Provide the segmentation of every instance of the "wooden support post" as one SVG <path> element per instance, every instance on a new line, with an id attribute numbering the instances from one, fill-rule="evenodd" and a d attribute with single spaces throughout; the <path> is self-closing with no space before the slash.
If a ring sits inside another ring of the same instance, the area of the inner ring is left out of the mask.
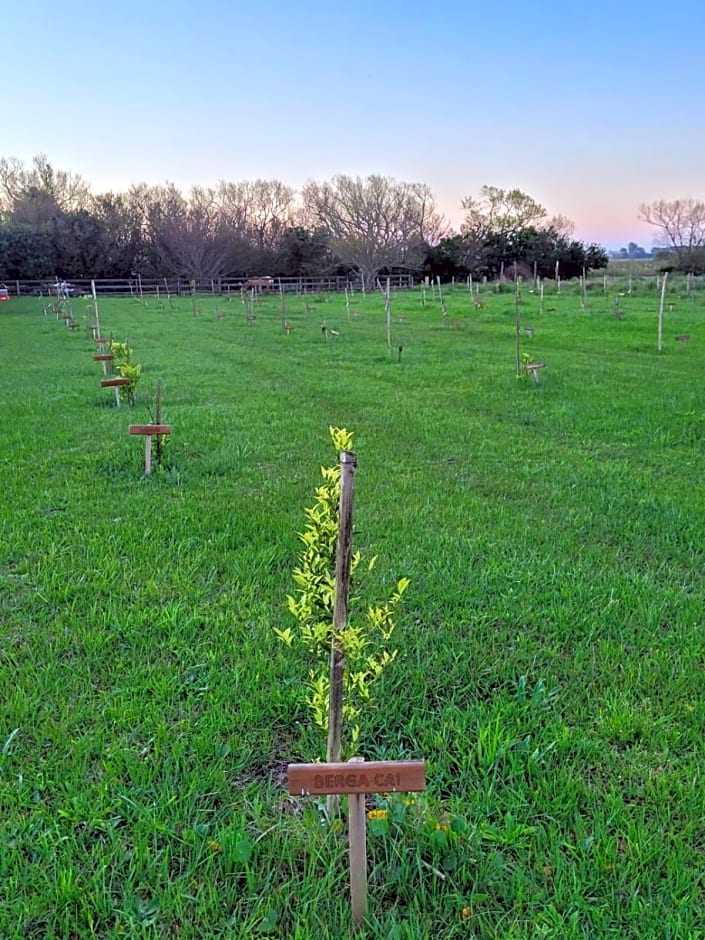
<path id="1" fill-rule="evenodd" d="M 657 351 L 662 352 L 663 320 L 664 306 L 668 272 L 665 272 L 662 280 L 660 300 L 658 319 L 657 338 Z"/>
<path id="2" fill-rule="evenodd" d="M 343 688 L 345 661 L 344 649 L 339 635 L 348 627 L 349 607 L 349 594 L 351 567 L 355 471 L 358 460 L 353 452 L 343 451 L 340 455 L 340 468 L 341 474 L 334 596 L 334 603 L 330 663 L 330 674 L 327 749 L 327 760 L 334 763 L 340 761 L 341 755 Z M 338 810 L 338 801 L 335 795 L 328 795 L 327 810 L 330 819 Z"/>
<path id="3" fill-rule="evenodd" d="M 95 280 L 91 279 L 91 293 L 93 301 L 95 321 L 96 325 L 96 331 L 93 336 L 101 336 L 101 331 L 97 296 L 95 284 Z"/>
<path id="4" fill-rule="evenodd" d="M 367 913 L 367 854 L 366 831 L 366 797 L 364 793 L 354 793 L 348 795 L 348 827 L 351 903 L 353 923 L 357 927 L 362 925 Z M 364 758 L 352 758 L 349 763 L 364 764 Z"/>
<path id="5" fill-rule="evenodd" d="M 515 304 L 515 349 L 516 371 L 516 375 L 518 378 L 521 374 L 521 339 L 520 335 L 521 327 L 520 304 L 518 286 L 515 290 L 514 300 Z"/>

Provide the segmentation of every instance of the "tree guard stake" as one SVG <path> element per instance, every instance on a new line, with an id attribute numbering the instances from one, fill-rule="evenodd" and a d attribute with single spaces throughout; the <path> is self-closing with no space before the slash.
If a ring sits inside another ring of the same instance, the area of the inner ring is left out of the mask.
<path id="1" fill-rule="evenodd" d="M 355 473 L 357 458 L 353 452 L 343 450 L 340 454 L 340 483 L 339 520 L 336 550 L 336 564 L 334 590 L 333 631 L 331 645 L 329 676 L 329 696 L 327 758 L 328 762 L 339 762 L 341 758 L 341 748 L 343 713 L 343 688 L 345 668 L 345 653 L 340 636 L 348 626 L 349 612 L 349 596 L 351 572 Z M 327 801 L 327 811 L 329 819 L 336 813 L 338 801 L 334 795 L 329 795 Z"/>

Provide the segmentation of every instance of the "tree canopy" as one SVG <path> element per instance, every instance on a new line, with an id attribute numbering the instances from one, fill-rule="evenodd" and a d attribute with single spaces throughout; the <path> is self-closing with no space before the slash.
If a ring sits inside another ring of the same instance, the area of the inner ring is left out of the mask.
<path id="1" fill-rule="evenodd" d="M 372 175 L 366 178 L 339 175 L 328 181 L 320 182 L 310 181 L 304 186 L 302 194 L 305 216 L 314 226 L 327 234 L 331 248 L 343 262 L 357 270 L 365 281 L 372 281 L 383 269 L 402 268 L 416 271 L 422 262 L 424 245 L 434 240 L 443 227 L 442 219 L 436 211 L 432 194 L 425 184 L 400 182 L 387 177 Z"/>
<path id="2" fill-rule="evenodd" d="M 557 260 L 564 277 L 607 262 L 603 249 L 572 240 L 572 222 L 560 216 L 549 217 L 544 207 L 523 191 L 484 186 L 478 197 L 462 200 L 466 215 L 460 233 L 452 232 L 436 206 L 434 196 L 427 185 L 373 174 L 364 178 L 339 175 L 323 181 L 309 180 L 299 193 L 279 180 L 221 181 L 212 187 L 193 186 L 186 194 L 172 183 L 159 184 L 135 183 L 125 192 L 92 193 L 89 184 L 74 172 L 55 169 L 43 154 L 26 166 L 14 158 L 0 158 L 0 279 L 128 277 L 138 271 L 144 276 L 178 276 L 188 280 L 268 274 L 275 276 L 310 276 L 353 272 L 372 285 L 377 276 L 400 271 L 451 277 L 468 273 L 492 275 L 519 263 L 543 276 L 553 276 Z"/>

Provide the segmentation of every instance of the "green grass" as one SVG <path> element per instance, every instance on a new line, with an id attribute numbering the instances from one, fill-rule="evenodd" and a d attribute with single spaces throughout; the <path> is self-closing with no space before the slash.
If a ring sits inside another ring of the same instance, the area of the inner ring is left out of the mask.
<path id="1" fill-rule="evenodd" d="M 656 292 L 620 296 L 624 320 L 612 316 L 615 299 L 593 288 L 587 310 L 569 286 L 541 312 L 536 294 L 523 294 L 524 350 L 547 364 L 538 385 L 514 376 L 514 305 L 512 293 L 488 294 L 477 311 L 463 289 L 446 294 L 448 321 L 416 292 L 394 297 L 393 354 L 387 355 L 382 297 L 357 298 L 349 318 L 342 298 L 287 298 L 288 336 L 277 298 L 263 298 L 249 327 L 240 299 L 172 303 L 101 300 L 102 330 L 130 343 L 143 370 L 135 407 L 116 409 L 85 331 L 70 332 L 35 300 L 13 300 L 0 309 L 2 424 L 0 451 L 0 938 L 341 938 L 350 936 L 345 834 L 322 824 L 318 805 L 285 795 L 285 764 L 321 758 L 325 748 L 302 699 L 308 670 L 273 635 L 273 627 L 294 626 L 286 609 L 303 517 L 322 463 L 330 463 L 329 424 L 355 430 L 358 460 L 354 546 L 380 558 L 365 590 L 377 599 L 403 576 L 412 578 L 395 636 L 400 656 L 382 678 L 374 707 L 363 718 L 361 753 L 369 759 L 426 758 L 428 791 L 411 799 L 376 797 L 387 817 L 369 822 L 370 917 L 362 936 L 373 938 L 697 938 L 702 931 L 705 789 L 702 785 L 702 725 L 705 393 L 702 386 L 705 296 L 670 293 L 662 354 L 656 353 Z M 174 426 L 162 468 L 143 477 L 143 440 L 128 436 L 127 425 L 149 421 L 158 378 L 164 382 L 163 419 Z M 90 317 L 85 300 L 72 301 L 81 324 Z M 324 341 L 322 321 L 341 334 Z"/>

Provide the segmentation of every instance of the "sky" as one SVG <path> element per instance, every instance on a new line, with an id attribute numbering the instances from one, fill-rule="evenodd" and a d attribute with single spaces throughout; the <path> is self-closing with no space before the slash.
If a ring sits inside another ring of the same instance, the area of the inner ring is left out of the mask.
<path id="1" fill-rule="evenodd" d="M 483 185 L 522 189 L 548 209 L 573 219 L 577 238 L 617 249 L 632 240 L 650 248 L 654 231 L 638 219 L 639 205 L 659 199 L 705 198 L 705 43 L 702 37 L 702 0 L 682 0 L 672 7 L 653 2 L 595 0 L 585 5 L 548 0 L 513 0 L 480 4 L 470 0 L 352 0 L 346 3 L 318 0 L 120 0 L 114 3 L 38 0 L 3 5 L 0 73 L 0 155 L 28 162 L 43 152 L 56 169 L 70 170 L 90 181 L 93 191 L 125 190 L 134 182 L 214 185 L 220 180 L 278 179 L 298 189 L 307 179 L 376 174 L 428 184 L 451 225 L 460 228 L 463 197 L 477 196 Z"/>

